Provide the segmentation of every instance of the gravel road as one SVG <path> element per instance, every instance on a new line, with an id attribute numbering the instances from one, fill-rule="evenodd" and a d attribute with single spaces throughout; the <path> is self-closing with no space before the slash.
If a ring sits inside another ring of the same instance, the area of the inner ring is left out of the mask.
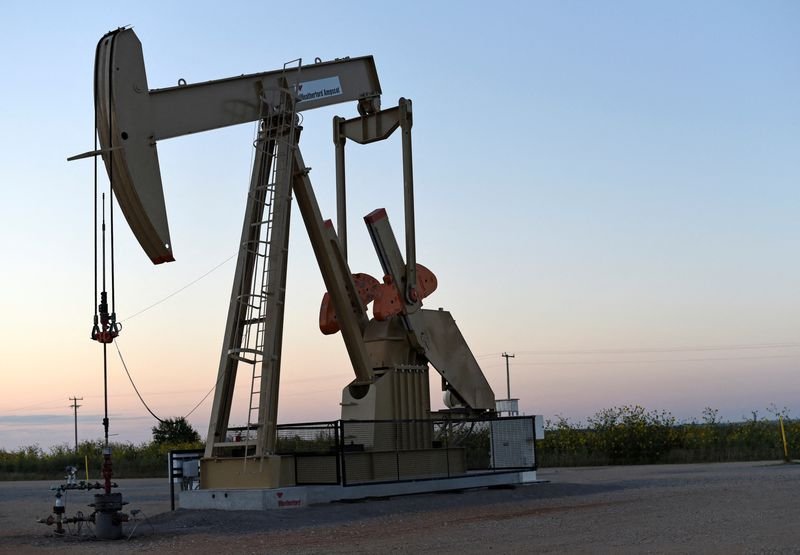
<path id="1" fill-rule="evenodd" d="M 130 502 L 127 509 L 141 508 L 150 518 L 137 529 L 132 539 L 111 544 L 76 537 L 55 538 L 48 527 L 34 522 L 36 517 L 48 515 L 52 501 L 47 482 L 0 482 L 0 553 L 108 553 L 112 544 L 114 553 L 155 552 L 184 553 L 481 553 L 796 553 L 800 554 L 800 466 L 765 462 L 691 465 L 667 465 L 540 470 L 539 477 L 549 482 L 509 489 L 481 490 L 421 495 L 260 512 L 186 511 L 170 512 L 167 480 L 121 480 L 121 490 Z M 90 502 L 91 494 L 72 492 L 68 501 L 68 515 Z"/>

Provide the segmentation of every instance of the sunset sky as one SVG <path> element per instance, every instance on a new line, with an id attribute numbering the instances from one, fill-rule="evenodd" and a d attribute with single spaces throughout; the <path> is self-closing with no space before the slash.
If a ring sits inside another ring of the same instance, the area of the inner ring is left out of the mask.
<path id="1" fill-rule="evenodd" d="M 800 6 L 792 1 L 538 2 L 380 3 L 346 2 L 131 2 L 5 4 L 0 49 L 2 84 L 0 155 L 2 272 L 0 276 L 0 448 L 73 442 L 71 396 L 84 397 L 78 412 L 80 439 L 102 437 L 102 347 L 89 340 L 93 311 L 92 161 L 65 162 L 68 156 L 93 149 L 92 73 L 95 44 L 106 31 L 132 24 L 142 44 L 151 89 L 280 68 L 289 60 L 375 55 L 386 108 L 402 96 L 412 99 L 418 261 L 436 273 L 440 287 L 424 304 L 451 311 L 499 398 L 506 396 L 504 351 L 517 355 L 511 361 L 511 392 L 525 413 L 581 420 L 606 407 L 631 403 L 670 411 L 680 419 L 699 418 L 704 407 L 717 407 L 725 420 L 767 415 L 771 405 L 800 417 Z M 116 309 L 124 328 L 117 343 L 144 398 L 159 417 L 185 416 L 215 383 L 225 319 L 250 170 L 254 126 L 244 125 L 160 142 L 158 147 L 175 257 L 175 263 L 152 266 L 120 216 L 117 228 Z M 324 285 L 295 206 L 289 261 L 280 415 L 281 423 L 338 419 L 341 390 L 353 376 L 340 335 L 321 336 L 316 324 Z M 382 144 L 348 148 L 350 268 L 380 277 L 382 272 L 360 217 L 385 206 L 398 236 L 403 238 L 400 142 L 398 136 Z M 301 146 L 324 215 L 335 219 L 333 115 L 355 117 L 355 104 L 305 112 Z M 155 423 L 136 397 L 113 347 L 109 352 L 110 429 L 116 441 L 146 442 Z M 212 395 L 188 419 L 205 437 Z M 217 270 L 161 303 L 157 303 L 219 265 Z"/>

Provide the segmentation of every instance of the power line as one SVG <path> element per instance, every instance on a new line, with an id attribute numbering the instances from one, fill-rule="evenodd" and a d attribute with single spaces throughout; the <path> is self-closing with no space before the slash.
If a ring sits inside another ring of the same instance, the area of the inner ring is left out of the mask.
<path id="1" fill-rule="evenodd" d="M 761 360 L 766 359 L 792 359 L 798 357 L 795 355 L 766 355 L 768 356 L 740 357 L 719 357 L 676 359 L 672 359 L 606 360 L 568 361 L 553 361 L 521 362 L 516 364 L 522 366 L 551 366 L 574 365 L 593 365 L 616 364 L 639 364 L 662 363 L 696 362 L 717 361 Z"/>
<path id="2" fill-rule="evenodd" d="M 224 376 L 224 373 L 220 373 L 216 382 L 211 388 L 197 404 L 186 414 L 185 419 L 189 417 L 210 395 L 214 391 L 221 381 Z"/>
<path id="3" fill-rule="evenodd" d="M 767 350 L 784 349 L 792 349 L 800 347 L 800 343 L 789 342 L 781 343 L 747 344 L 683 347 L 624 348 L 592 349 L 537 350 L 516 351 L 516 354 L 526 357 L 531 356 L 580 355 L 587 354 L 629 354 L 670 353 L 716 351 L 727 351 L 763 349 Z M 504 354 L 497 352 L 479 354 L 474 357 L 478 360 L 491 359 Z"/>
<path id="4" fill-rule="evenodd" d="M 72 397 L 68 398 L 74 403 L 70 406 L 74 409 L 74 421 L 75 443 L 75 451 L 77 454 L 78 448 L 78 444 L 77 421 L 77 409 L 82 405 L 78 405 L 77 402 L 79 400 L 83 400 L 83 398 Z"/>
<path id="5" fill-rule="evenodd" d="M 149 407 L 143 398 L 134 382 L 125 362 L 117 341 L 115 341 L 114 344 L 117 350 L 125 372 L 136 394 L 143 405 L 150 414 L 160 423 L 165 423 L 165 421 L 157 416 Z M 224 375 L 220 375 L 215 383 L 211 388 L 204 396 L 182 419 L 186 419 L 208 398 L 218 385 Z"/>
<path id="6" fill-rule="evenodd" d="M 142 403 L 148 412 L 160 423 L 165 423 L 165 421 L 158 417 L 150 408 L 144 400 L 134 382 L 128 370 L 128 369 L 118 345 L 117 341 L 113 341 L 118 353 L 124 369 L 134 390 Z"/>
<path id="7" fill-rule="evenodd" d="M 515 355 L 504 352 L 501 357 L 505 358 L 506 365 L 507 383 L 507 399 L 511 401 L 510 384 L 509 358 L 515 358 Z"/>
<path id="8" fill-rule="evenodd" d="M 9 409 L 2 410 L 2 414 L 21 411 L 26 410 L 40 408 L 48 406 L 52 406 L 53 404 L 59 402 L 60 397 L 51 400 L 39 403 L 32 404 L 20 407 Z M 56 409 L 50 409 L 53 410 L 58 410 Z"/>
<path id="9" fill-rule="evenodd" d="M 238 254 L 237 252 L 227 258 L 200 276 L 178 289 L 152 304 L 125 318 L 126 322 L 136 317 L 162 303 L 192 286 L 224 265 Z"/>
<path id="10" fill-rule="evenodd" d="M 189 416 L 198 408 L 202 405 L 202 404 L 216 388 L 216 383 L 193 408 L 185 415 L 184 419 L 188 419 Z"/>
<path id="11" fill-rule="evenodd" d="M 667 347 L 645 348 L 624 348 L 590 349 L 552 350 L 539 350 L 517 351 L 518 354 L 539 355 L 560 355 L 583 354 L 613 354 L 636 353 L 662 353 L 685 352 L 716 351 L 750 350 L 757 349 L 776 349 L 795 348 L 800 347 L 800 343 L 786 342 L 784 343 L 750 344 L 728 345 L 697 346 L 691 347 Z"/>

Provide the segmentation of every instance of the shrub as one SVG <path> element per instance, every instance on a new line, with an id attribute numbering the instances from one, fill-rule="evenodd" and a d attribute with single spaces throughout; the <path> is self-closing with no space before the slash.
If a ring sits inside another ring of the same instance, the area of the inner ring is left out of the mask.
<path id="1" fill-rule="evenodd" d="M 554 421 L 547 420 L 545 439 L 537 444 L 537 454 L 540 466 L 569 466 L 618 464 L 715 462 L 757 460 L 783 458 L 783 445 L 777 420 L 759 419 L 755 411 L 752 420 L 733 423 L 719 422 L 717 409 L 705 408 L 701 422 L 679 423 L 669 412 L 649 411 L 640 406 L 624 406 L 602 410 L 587 420 L 587 425 L 572 422 L 559 415 Z M 773 408 L 767 411 L 783 418 L 790 458 L 800 456 L 800 421 L 788 419 L 788 410 L 778 411 Z"/>
<path id="2" fill-rule="evenodd" d="M 103 441 L 84 441 L 78 445 L 77 452 L 66 444 L 54 446 L 47 453 L 37 445 L 23 447 L 13 451 L 0 449 L 0 480 L 23 480 L 46 479 L 61 480 L 65 475 L 65 467 L 74 466 L 78 468 L 78 479 L 85 479 L 87 462 L 90 481 L 100 480 L 103 458 Z M 203 447 L 201 442 L 170 444 L 143 443 L 139 445 L 128 443 L 111 443 L 114 479 L 148 477 L 167 477 L 167 453 L 173 449 L 186 449 Z"/>

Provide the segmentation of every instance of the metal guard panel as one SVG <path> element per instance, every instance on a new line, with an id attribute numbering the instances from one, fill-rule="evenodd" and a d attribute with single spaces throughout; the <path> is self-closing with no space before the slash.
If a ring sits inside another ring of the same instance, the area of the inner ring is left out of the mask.
<path id="1" fill-rule="evenodd" d="M 481 410 L 495 410 L 495 395 L 449 311 L 421 309 L 420 312 L 427 337 L 425 344 L 425 356 L 434 367 L 449 383 L 470 408 Z"/>
<path id="2" fill-rule="evenodd" d="M 118 148 L 104 154 L 103 158 L 115 197 L 135 237 L 154 264 L 174 261 L 156 147 L 153 137 L 153 120 L 148 98 L 148 90 L 141 44 L 132 30 L 118 30 L 104 36 L 98 44 L 95 67 L 95 98 L 97 114 L 96 126 L 102 149 Z"/>

